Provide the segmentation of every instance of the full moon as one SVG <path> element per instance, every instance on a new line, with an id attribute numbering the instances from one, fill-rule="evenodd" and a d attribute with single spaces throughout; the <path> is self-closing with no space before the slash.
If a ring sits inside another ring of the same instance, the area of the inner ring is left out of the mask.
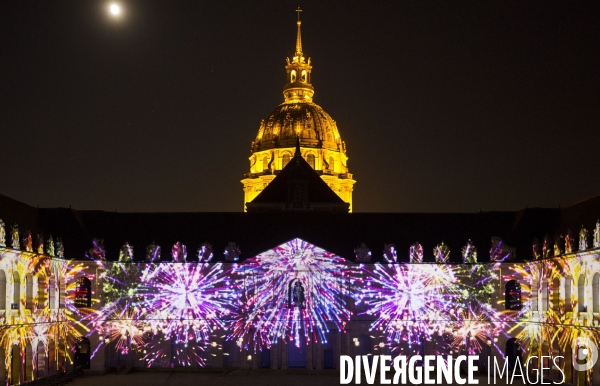
<path id="1" fill-rule="evenodd" d="M 110 7 L 110 12 L 114 15 L 119 15 L 121 11 L 120 6 L 116 4 L 112 4 Z"/>

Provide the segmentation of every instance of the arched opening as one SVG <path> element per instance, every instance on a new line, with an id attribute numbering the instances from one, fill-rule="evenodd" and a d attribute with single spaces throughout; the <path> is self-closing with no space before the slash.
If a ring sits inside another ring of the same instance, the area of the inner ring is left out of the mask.
<path id="1" fill-rule="evenodd" d="M 47 370 L 47 361 L 45 348 L 43 343 L 40 341 L 37 346 L 36 365 L 36 370 L 37 378 L 40 378 L 46 376 Z"/>
<path id="2" fill-rule="evenodd" d="M 552 308 L 555 312 L 559 312 L 560 296 L 560 280 L 557 278 L 553 280 L 552 285 Z"/>
<path id="3" fill-rule="evenodd" d="M 292 83 L 296 82 L 296 71 L 294 70 L 292 70 L 290 74 L 290 82 Z"/>
<path id="4" fill-rule="evenodd" d="M 77 282 L 77 285 L 75 293 L 75 298 L 74 302 L 76 307 L 81 308 L 87 308 L 91 307 L 92 299 L 92 294 L 91 281 L 86 277 L 80 277 Z"/>
<path id="5" fill-rule="evenodd" d="M 531 303 L 532 301 L 531 307 L 532 311 L 538 311 L 538 288 L 537 281 L 533 280 L 531 284 Z"/>
<path id="6" fill-rule="evenodd" d="M 48 291 L 49 298 L 48 305 L 50 309 L 55 309 L 56 307 L 56 281 L 54 277 L 55 276 L 51 276 L 49 280 L 49 284 Z"/>
<path id="7" fill-rule="evenodd" d="M 28 382 L 33 380 L 33 354 L 32 347 L 30 343 L 29 342 L 26 346 L 25 351 L 25 362 L 24 360 L 25 370 L 24 374 L 25 376 L 25 382 Z"/>
<path id="8" fill-rule="evenodd" d="M 21 372 L 21 359 L 19 347 L 17 345 L 13 345 L 11 351 L 11 385 L 16 385 L 21 383 L 21 378 L 20 380 Z"/>
<path id="9" fill-rule="evenodd" d="M 83 337 L 77 341 L 75 357 L 75 361 L 74 366 L 76 367 L 80 366 L 84 369 L 90 369 L 90 358 L 91 344 L 88 338 Z"/>
<path id="10" fill-rule="evenodd" d="M 547 312 L 548 310 L 548 280 L 544 279 L 542 282 L 541 293 L 541 303 L 542 301 L 541 307 L 541 311 L 543 312 Z"/>
<path id="11" fill-rule="evenodd" d="M 307 83 L 307 71 L 305 70 L 303 70 L 301 74 L 301 81 L 305 83 L 306 81 Z"/>
<path id="12" fill-rule="evenodd" d="M 27 274 L 26 277 L 26 309 L 32 310 L 33 308 L 33 275 L 31 274 Z"/>
<path id="13" fill-rule="evenodd" d="M 267 368 L 267 369 L 271 367 L 271 350 L 264 347 L 262 347 L 260 353 L 260 357 L 261 363 L 260 367 L 263 368 Z"/>
<path id="14" fill-rule="evenodd" d="M 315 169 L 315 156 L 313 154 L 309 154 L 307 157 L 307 161 L 310 166 L 314 169 Z"/>
<path id="15" fill-rule="evenodd" d="M 57 368 L 56 363 L 56 345 L 54 340 L 50 340 L 48 346 L 48 374 L 51 375 L 55 373 Z"/>
<path id="16" fill-rule="evenodd" d="M 565 277 L 565 288 L 564 292 L 565 300 L 565 312 L 571 312 L 573 311 L 572 306 L 572 279 L 570 276 L 566 276 L 568 277 Z"/>
<path id="17" fill-rule="evenodd" d="M 65 279 L 63 278 L 59 278 L 59 304 L 59 308 L 65 308 L 66 300 L 66 288 Z"/>
<path id="18" fill-rule="evenodd" d="M 593 279 L 592 291 L 593 303 L 593 312 L 595 313 L 599 313 L 600 311 L 600 273 L 595 273 Z"/>
<path id="19" fill-rule="evenodd" d="M 5 270 L 0 270 L 0 310 L 6 310 L 6 275 L 4 271 Z"/>
<path id="20" fill-rule="evenodd" d="M 293 341 L 288 343 L 288 368 L 306 368 L 306 354 L 307 348 L 305 340 L 305 335 L 302 329 L 298 340 L 298 345 Z"/>
<path id="21" fill-rule="evenodd" d="M 46 295 L 47 287 L 46 289 L 47 284 L 42 274 L 40 274 L 39 273 L 37 283 L 38 281 L 37 292 L 37 308 L 40 309 L 46 308 L 46 299 L 47 301 Z"/>
<path id="22" fill-rule="evenodd" d="M 371 354 L 372 346 L 371 338 L 368 335 L 362 334 L 357 337 L 358 338 L 353 338 L 354 351 L 356 356 L 369 356 L 369 363 L 372 363 L 373 357 Z M 411 353 L 402 353 L 405 354 L 413 354 Z"/>
<path id="23" fill-rule="evenodd" d="M 329 168 L 331 171 L 335 171 L 335 161 L 333 157 L 330 157 L 328 162 L 329 164 Z"/>
<path id="24" fill-rule="evenodd" d="M 506 283 L 505 288 L 505 310 L 522 310 L 521 288 L 520 284 L 515 280 L 511 280 Z"/>
<path id="25" fill-rule="evenodd" d="M 579 277 L 578 284 L 578 311 L 581 312 L 587 312 L 587 308 L 585 296 L 585 285 L 586 279 L 585 274 L 581 274 Z"/>
<path id="26" fill-rule="evenodd" d="M 262 165 L 263 171 L 265 171 L 269 169 L 269 158 L 266 156 L 265 156 L 262 161 Z"/>
<path id="27" fill-rule="evenodd" d="M 282 160 L 282 169 L 289 163 L 290 159 L 290 155 L 288 154 L 284 154 Z"/>
<path id="28" fill-rule="evenodd" d="M 6 383 L 6 376 L 7 376 L 5 360 L 5 351 L 2 347 L 2 349 L 0 349 L 0 385 L 5 385 Z"/>
<path id="29" fill-rule="evenodd" d="M 20 309 L 20 285 L 21 287 L 20 277 L 17 271 L 13 271 L 13 298 L 11 306 L 11 309 L 15 310 Z"/>
<path id="30" fill-rule="evenodd" d="M 223 343 L 223 367 L 238 367 L 242 365 L 241 361 L 239 361 L 238 356 L 241 355 L 239 348 L 234 340 L 225 340 Z"/>

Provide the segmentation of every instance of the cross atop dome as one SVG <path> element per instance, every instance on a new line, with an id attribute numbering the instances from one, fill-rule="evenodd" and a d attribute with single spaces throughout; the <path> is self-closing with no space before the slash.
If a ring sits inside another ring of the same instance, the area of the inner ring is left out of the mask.
<path id="1" fill-rule="evenodd" d="M 287 57 L 287 78 L 288 82 L 284 89 L 285 102 L 311 102 L 314 94 L 314 89 L 310 82 L 310 75 L 312 67 L 310 64 L 310 58 L 306 61 L 303 52 L 302 45 L 300 12 L 302 12 L 299 6 L 296 12 L 298 13 L 296 45 L 294 55 L 291 62 Z"/>
<path id="2" fill-rule="evenodd" d="M 300 14 L 302 11 L 298 5 L 298 9 L 296 11 L 298 14 L 297 26 L 298 28 L 297 33 L 296 46 L 296 50 L 294 60 L 296 60 L 296 58 L 300 58 L 303 60 L 302 46 L 301 41 L 301 25 Z"/>

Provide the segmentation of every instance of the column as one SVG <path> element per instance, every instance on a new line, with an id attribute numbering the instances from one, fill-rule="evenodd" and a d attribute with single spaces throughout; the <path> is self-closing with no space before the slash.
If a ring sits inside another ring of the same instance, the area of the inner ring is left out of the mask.
<path id="1" fill-rule="evenodd" d="M 282 342 L 281 344 L 282 348 L 281 353 L 281 369 L 288 369 L 288 345 L 291 343 L 289 342 Z"/>
<path id="2" fill-rule="evenodd" d="M 273 369 L 278 369 L 279 367 L 280 360 L 281 354 L 281 344 L 279 340 L 277 343 L 273 343 L 271 347 L 270 358 L 271 363 L 270 364 L 270 368 Z"/>
<path id="3" fill-rule="evenodd" d="M 346 339 L 345 338 L 347 334 L 340 332 L 342 331 L 337 331 L 336 333 L 335 331 L 336 337 L 336 343 L 334 351 L 334 367 L 337 369 L 341 368 L 340 367 L 340 356 L 344 354 L 346 354 L 342 352 L 342 339 Z"/>
<path id="4" fill-rule="evenodd" d="M 312 340 L 310 337 L 308 341 L 306 344 L 306 369 L 313 369 L 313 349 L 314 345 Z"/>
<path id="5" fill-rule="evenodd" d="M 323 351 L 322 344 L 323 343 L 319 342 L 314 345 L 315 349 L 314 351 L 315 359 L 315 369 L 320 370 L 322 369 L 323 361 Z"/>

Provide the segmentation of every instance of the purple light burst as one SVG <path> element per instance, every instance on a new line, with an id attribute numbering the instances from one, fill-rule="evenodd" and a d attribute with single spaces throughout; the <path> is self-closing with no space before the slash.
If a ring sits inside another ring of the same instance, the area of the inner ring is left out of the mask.
<path id="1" fill-rule="evenodd" d="M 329 330 L 328 323 L 333 323 L 338 330 L 343 330 L 344 324 L 352 317 L 345 299 L 350 274 L 355 270 L 346 260 L 300 239 L 294 239 L 273 249 L 260 254 L 237 269 L 237 273 L 245 277 L 246 296 L 245 308 L 234 324 L 230 339 L 235 339 L 239 346 L 248 345 L 256 351 L 262 347 L 268 347 L 279 339 L 292 341 L 299 347 L 303 338 L 326 343 Z M 302 304 L 294 300 L 291 292 L 297 283 L 303 288 L 304 300 Z"/>

